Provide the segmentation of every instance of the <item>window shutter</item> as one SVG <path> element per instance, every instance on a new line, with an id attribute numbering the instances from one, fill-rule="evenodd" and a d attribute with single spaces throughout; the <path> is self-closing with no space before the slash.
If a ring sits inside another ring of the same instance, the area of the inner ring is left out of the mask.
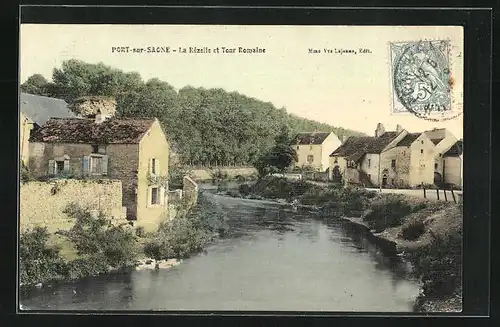
<path id="1" fill-rule="evenodd" d="M 65 159 L 64 162 L 64 170 L 65 172 L 69 172 L 70 170 L 70 163 L 69 159 Z"/>
<path id="2" fill-rule="evenodd" d="M 89 174 L 89 156 L 84 156 L 83 159 L 83 174 L 84 176 L 88 176 Z"/>
<path id="3" fill-rule="evenodd" d="M 102 169 L 103 175 L 107 175 L 108 173 L 108 157 L 109 156 L 106 155 L 102 156 Z"/>
<path id="4" fill-rule="evenodd" d="M 49 165 L 48 174 L 50 175 L 54 175 L 55 173 L 55 160 L 49 160 Z"/>

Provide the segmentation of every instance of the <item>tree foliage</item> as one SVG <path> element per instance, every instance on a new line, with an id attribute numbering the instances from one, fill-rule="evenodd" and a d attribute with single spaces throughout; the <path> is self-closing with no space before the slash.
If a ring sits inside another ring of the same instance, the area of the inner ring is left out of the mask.
<path id="1" fill-rule="evenodd" d="M 126 72 L 107 66 L 102 63 L 92 64 L 73 59 L 63 62 L 62 67 L 53 69 L 52 82 L 48 82 L 39 74 L 31 76 L 21 87 L 25 92 L 46 95 L 64 99 L 69 103 L 81 96 L 91 95 L 110 96 L 117 99 L 117 117 L 157 117 L 162 124 L 172 146 L 176 151 L 180 160 L 183 164 L 210 166 L 247 165 L 254 163 L 277 144 L 286 143 L 276 137 L 285 137 L 288 142 L 299 131 L 334 131 L 339 138 L 345 136 L 356 135 L 360 133 L 302 118 L 287 113 L 285 108 L 277 108 L 272 104 L 234 92 L 228 92 L 222 89 L 209 89 L 186 86 L 178 90 L 166 82 L 155 78 L 145 81 L 136 72 Z"/>

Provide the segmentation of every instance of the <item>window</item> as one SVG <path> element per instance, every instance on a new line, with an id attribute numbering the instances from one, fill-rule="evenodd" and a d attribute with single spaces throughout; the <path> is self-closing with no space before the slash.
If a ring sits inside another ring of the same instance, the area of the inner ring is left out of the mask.
<path id="1" fill-rule="evenodd" d="M 158 199 L 159 199 L 158 194 L 158 189 L 157 187 L 153 187 L 151 190 L 151 204 L 159 204 Z"/>
<path id="2" fill-rule="evenodd" d="M 439 153 L 439 157 L 443 156 L 441 155 L 443 154 Z"/>
<path id="3" fill-rule="evenodd" d="M 99 148 L 98 145 L 92 145 L 92 153 L 97 153 L 99 152 Z"/>
<path id="4" fill-rule="evenodd" d="M 423 151 L 425 150 L 421 149 L 420 153 L 423 154 Z"/>
<path id="5" fill-rule="evenodd" d="M 425 141 L 421 140 L 421 144 L 424 144 L 424 142 Z"/>
<path id="6" fill-rule="evenodd" d="M 394 170 L 396 167 L 396 161 L 394 158 L 391 162 L 391 166 Z"/>
<path id="7" fill-rule="evenodd" d="M 371 159 L 368 159 L 368 167 L 371 167 Z"/>
<path id="8" fill-rule="evenodd" d="M 63 172 L 64 170 L 64 161 L 56 161 L 55 173 L 57 174 Z"/>
<path id="9" fill-rule="evenodd" d="M 153 175 L 156 174 L 156 160 L 154 157 L 151 161 L 151 172 Z"/>
<path id="10" fill-rule="evenodd" d="M 299 150 L 299 146 L 297 146 L 296 149 Z"/>
<path id="11" fill-rule="evenodd" d="M 99 156 L 91 156 L 90 159 L 90 172 L 93 174 L 102 174 L 103 172 L 103 158 Z"/>
<path id="12" fill-rule="evenodd" d="M 391 184 L 394 185 L 395 185 L 395 180 L 393 179 L 391 179 Z"/>
<path id="13" fill-rule="evenodd" d="M 307 157 L 307 161 L 308 163 L 312 163 L 314 160 L 314 156 L 312 155 L 308 155 Z"/>
<path id="14" fill-rule="evenodd" d="M 368 179 L 371 180 L 371 175 L 369 174 L 367 174 Z"/>
<path id="15" fill-rule="evenodd" d="M 437 161 L 434 165 L 434 168 L 437 169 L 438 169 L 438 165 Z"/>
<path id="16" fill-rule="evenodd" d="M 313 150 L 313 146 L 310 146 L 310 150 Z"/>

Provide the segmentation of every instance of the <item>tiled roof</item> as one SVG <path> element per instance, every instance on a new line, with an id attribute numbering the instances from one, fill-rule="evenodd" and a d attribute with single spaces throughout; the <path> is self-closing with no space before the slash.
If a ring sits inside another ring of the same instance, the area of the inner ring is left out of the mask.
<path id="1" fill-rule="evenodd" d="M 329 156 L 336 156 L 345 157 L 355 161 L 359 160 L 366 152 L 366 149 L 370 144 L 373 141 L 374 137 L 359 137 L 351 136 L 339 147 Z"/>
<path id="2" fill-rule="evenodd" d="M 366 150 L 367 153 L 381 153 L 382 151 L 399 133 L 398 133 L 394 131 L 389 131 L 391 132 L 386 132 L 379 137 L 374 137 L 372 141 L 369 145 Z"/>
<path id="3" fill-rule="evenodd" d="M 435 144 L 433 145 L 436 145 L 444 139 L 445 138 L 434 138 L 430 140 Z"/>
<path id="4" fill-rule="evenodd" d="M 25 93 L 20 93 L 20 111 L 27 117 L 40 126 L 41 126 L 48 120 L 53 117 L 62 118 L 74 118 L 77 116 L 68 109 L 68 104 L 64 100 L 42 96 Z"/>
<path id="5" fill-rule="evenodd" d="M 463 141 L 461 140 L 459 141 L 458 141 L 447 151 L 443 154 L 444 157 L 455 156 L 459 156 L 463 154 Z"/>
<path id="6" fill-rule="evenodd" d="M 113 118 L 106 120 L 100 124 L 96 124 L 93 119 L 67 118 L 52 118 L 45 123 L 41 128 L 31 133 L 30 142 L 36 142 L 59 143 L 87 143 L 110 144 L 127 144 L 138 143 L 144 134 L 148 131 L 155 120 L 153 119 L 117 119 Z"/>
<path id="7" fill-rule="evenodd" d="M 294 138 L 291 143 L 291 144 L 295 145 L 316 144 L 322 144 L 327 137 L 332 133 L 330 132 L 310 132 L 308 133 L 298 133 Z"/>
<path id="8" fill-rule="evenodd" d="M 345 157 L 353 161 L 357 161 L 363 157 L 367 153 L 380 153 L 399 133 L 392 131 L 390 132 L 386 132 L 379 137 L 357 137 L 353 136 L 348 138 L 342 145 L 333 152 L 330 156 L 338 156 Z"/>
<path id="9" fill-rule="evenodd" d="M 408 133 L 402 140 L 397 143 L 397 146 L 409 146 L 422 134 L 420 133 Z"/>

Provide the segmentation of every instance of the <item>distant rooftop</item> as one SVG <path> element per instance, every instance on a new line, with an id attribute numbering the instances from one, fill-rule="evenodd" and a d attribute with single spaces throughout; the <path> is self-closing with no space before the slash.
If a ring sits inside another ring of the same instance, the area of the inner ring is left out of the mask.
<path id="1" fill-rule="evenodd" d="M 64 100 L 60 99 L 24 93 L 20 93 L 20 110 L 25 116 L 29 118 L 35 123 L 40 126 L 46 123 L 51 117 L 62 118 L 78 118 L 68 107 L 68 104 Z"/>
<path id="2" fill-rule="evenodd" d="M 317 144 L 322 144 L 324 141 L 332 132 L 303 132 L 297 134 L 292 141 L 291 144 L 297 145 L 314 144 L 319 145 Z"/>

